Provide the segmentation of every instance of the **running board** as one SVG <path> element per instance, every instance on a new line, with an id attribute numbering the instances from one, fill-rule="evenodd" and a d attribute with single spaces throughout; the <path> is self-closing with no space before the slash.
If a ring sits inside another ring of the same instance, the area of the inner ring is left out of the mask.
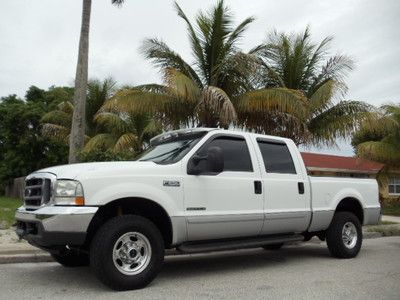
<path id="1" fill-rule="evenodd" d="M 270 236 L 251 238 L 228 240 L 221 240 L 201 242 L 191 242 L 185 243 L 176 248 L 176 249 L 185 253 L 194 253 L 205 252 L 218 251 L 233 250 L 247 248 L 254 248 L 261 247 L 267 245 L 285 243 L 291 242 L 304 241 L 304 235 L 299 235 L 289 234 L 291 235 Z"/>

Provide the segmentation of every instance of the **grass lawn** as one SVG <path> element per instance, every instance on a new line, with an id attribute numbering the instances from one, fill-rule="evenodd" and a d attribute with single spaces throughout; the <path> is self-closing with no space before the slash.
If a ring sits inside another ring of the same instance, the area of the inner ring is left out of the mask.
<path id="1" fill-rule="evenodd" d="M 396 202 L 398 203 L 389 204 L 385 204 L 384 202 L 383 209 L 383 214 L 386 215 L 400 216 L 400 202 Z"/>
<path id="2" fill-rule="evenodd" d="M 7 223 L 7 227 L 11 226 L 15 221 L 14 216 L 15 218 L 15 213 L 16 209 L 22 205 L 22 201 L 21 199 L 5 197 L 4 196 L 0 196 L 0 223 L 4 221 Z"/>

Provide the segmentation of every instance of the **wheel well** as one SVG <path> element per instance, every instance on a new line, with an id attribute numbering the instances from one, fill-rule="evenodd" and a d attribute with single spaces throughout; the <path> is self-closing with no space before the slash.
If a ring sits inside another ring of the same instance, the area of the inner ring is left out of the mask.
<path id="1" fill-rule="evenodd" d="M 172 241 L 172 225 L 168 214 L 161 206 L 153 201 L 143 198 L 125 198 L 121 199 L 115 200 L 99 208 L 88 227 L 86 240 L 83 248 L 88 248 L 93 237 L 96 232 L 100 227 L 103 224 L 113 217 L 120 215 L 132 214 L 139 215 L 148 219 L 154 223 L 163 236 L 165 248 L 170 248 Z"/>
<path id="2" fill-rule="evenodd" d="M 344 211 L 351 212 L 355 214 L 359 220 L 362 225 L 363 223 L 364 218 L 363 209 L 360 203 L 357 199 L 353 198 L 346 198 L 342 200 L 341 200 L 336 209 L 336 211 Z"/>

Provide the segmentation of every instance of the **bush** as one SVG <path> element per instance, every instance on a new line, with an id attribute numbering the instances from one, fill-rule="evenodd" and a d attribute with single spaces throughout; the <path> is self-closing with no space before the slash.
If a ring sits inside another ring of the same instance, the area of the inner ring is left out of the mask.
<path id="1" fill-rule="evenodd" d="M 383 214 L 388 215 L 400 216 L 400 197 L 396 197 L 398 198 L 387 198 L 382 201 L 382 208 Z"/>

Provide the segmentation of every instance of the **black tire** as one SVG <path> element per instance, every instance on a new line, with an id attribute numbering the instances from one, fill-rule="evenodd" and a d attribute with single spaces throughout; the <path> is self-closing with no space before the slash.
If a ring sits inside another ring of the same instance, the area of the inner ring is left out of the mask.
<path id="1" fill-rule="evenodd" d="M 339 258 L 352 258 L 356 256 L 359 252 L 361 248 L 363 236 L 362 233 L 362 228 L 359 220 L 353 213 L 347 212 L 337 212 L 334 216 L 332 221 L 329 227 L 326 232 L 326 239 L 328 248 L 330 252 L 331 256 Z M 348 244 L 346 247 L 346 243 L 342 237 L 342 234 L 345 224 L 353 224 L 356 230 L 356 241 L 353 243 L 348 242 Z"/>
<path id="2" fill-rule="evenodd" d="M 90 253 L 90 264 L 99 280 L 114 290 L 124 290 L 137 289 L 145 287 L 154 279 L 161 269 L 164 259 L 164 242 L 161 234 L 157 227 L 149 220 L 140 216 L 132 215 L 117 216 L 104 224 L 96 233 L 91 244 Z M 113 250 L 119 238 L 125 234 L 132 232 L 138 233 L 147 238 L 151 248 L 151 255 L 149 255 L 149 261 L 147 266 L 137 274 L 132 275 L 128 275 L 121 272 L 114 263 Z"/>
<path id="3" fill-rule="evenodd" d="M 274 244 L 266 245 L 261 248 L 264 248 L 266 250 L 277 250 L 281 249 L 284 244 L 282 243 L 277 243 L 279 244 Z"/>
<path id="4" fill-rule="evenodd" d="M 66 251 L 57 254 L 53 253 L 51 255 L 54 260 L 60 264 L 65 267 L 75 267 L 88 266 L 90 261 L 88 255 L 84 253 L 79 253 L 71 251 Z"/>

